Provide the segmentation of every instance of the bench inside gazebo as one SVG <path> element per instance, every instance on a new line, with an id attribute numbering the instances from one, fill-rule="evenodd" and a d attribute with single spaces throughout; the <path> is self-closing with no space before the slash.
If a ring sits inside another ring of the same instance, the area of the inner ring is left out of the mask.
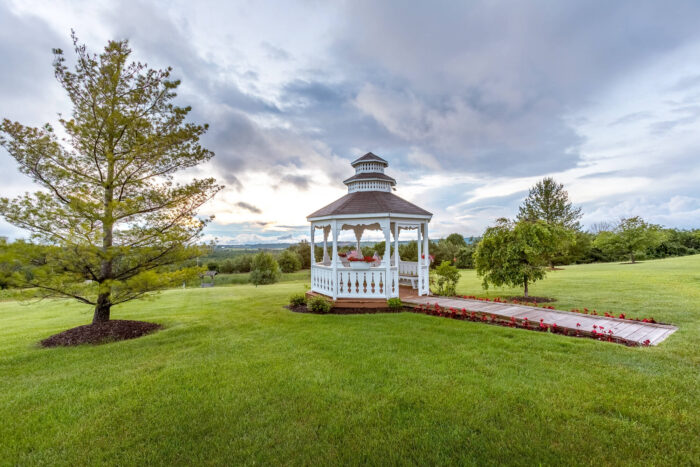
<path id="1" fill-rule="evenodd" d="M 393 194 L 397 181 L 384 173 L 388 161 L 369 152 L 351 163 L 357 173 L 343 182 L 349 190 L 346 195 L 306 217 L 310 224 L 311 276 L 311 294 L 320 294 L 332 299 L 336 304 L 357 307 L 375 304 L 385 305 L 387 299 L 399 296 L 402 284 L 411 288 L 408 294 L 421 296 L 429 294 L 429 254 L 428 225 L 432 217 L 431 213 Z M 382 231 L 385 243 L 384 256 L 380 258 L 364 258 L 360 255 L 341 255 L 338 250 L 339 236 L 342 231 L 353 231 L 356 242 L 356 251 L 361 252 L 360 245 L 364 231 Z M 404 230 L 415 231 L 418 251 L 417 261 L 403 261 L 399 254 L 399 234 Z M 316 232 L 322 233 L 323 257 L 319 263 L 315 256 Z M 394 254 L 390 256 L 392 242 Z"/>

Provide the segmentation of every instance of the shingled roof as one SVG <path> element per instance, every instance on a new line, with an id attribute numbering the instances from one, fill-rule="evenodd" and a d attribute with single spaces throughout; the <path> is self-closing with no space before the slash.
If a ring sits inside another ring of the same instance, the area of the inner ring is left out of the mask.
<path id="1" fill-rule="evenodd" d="M 346 180 L 342 183 L 348 184 L 347 183 L 358 180 L 382 180 L 391 182 L 392 186 L 393 185 L 397 184 L 395 179 L 380 172 L 365 172 L 356 174 Z"/>
<path id="2" fill-rule="evenodd" d="M 307 219 L 330 216 L 341 215 L 366 214 L 375 214 L 382 213 L 430 216 L 433 214 L 389 192 L 375 191 L 361 191 L 359 192 L 349 193 L 330 204 L 307 216 Z"/>
<path id="3" fill-rule="evenodd" d="M 364 162 L 378 162 L 382 163 L 386 166 L 388 166 L 388 162 L 382 158 L 376 155 L 371 152 L 369 152 L 352 162 L 351 164 L 353 167 L 358 164 Z"/>

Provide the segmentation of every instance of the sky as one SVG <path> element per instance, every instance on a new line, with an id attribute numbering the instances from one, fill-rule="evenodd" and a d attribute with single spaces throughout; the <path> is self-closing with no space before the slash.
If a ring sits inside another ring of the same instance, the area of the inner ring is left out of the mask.
<path id="1" fill-rule="evenodd" d="M 466 236 L 478 235 L 498 217 L 514 217 L 530 186 L 547 175 L 564 184 L 574 204 L 583 208 L 583 227 L 635 215 L 668 227 L 700 228 L 700 2 L 694 1 L 433 1 L 221 1 L 0 1 L 0 117 L 34 126 L 56 122 L 59 113 L 70 114 L 69 101 L 53 76 L 51 48 L 62 48 L 71 56 L 70 29 L 94 52 L 99 52 L 110 39 L 129 39 L 134 58 L 157 68 L 172 66 L 174 76 L 182 80 L 176 103 L 192 106 L 191 120 L 211 125 L 202 143 L 217 155 L 194 175 L 212 175 L 227 187 L 200 212 L 215 217 L 204 238 L 226 244 L 297 241 L 308 236 L 307 215 L 348 192 L 342 181 L 354 173 L 349 163 L 369 150 L 390 161 L 387 173 L 398 180 L 396 194 L 432 212 L 431 237 L 459 232 Z M 11 197 L 37 188 L 17 170 L 15 161 L 0 147 L 0 196 Z M 14 238 L 29 236 L 0 219 L 0 234 Z"/>

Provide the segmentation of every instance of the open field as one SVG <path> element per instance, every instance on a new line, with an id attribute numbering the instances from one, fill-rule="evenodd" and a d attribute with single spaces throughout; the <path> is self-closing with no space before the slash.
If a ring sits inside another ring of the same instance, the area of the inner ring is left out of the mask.
<path id="1" fill-rule="evenodd" d="M 369 315 L 297 315 L 282 308 L 290 294 L 303 291 L 308 276 L 270 286 L 243 285 L 167 291 L 151 301 L 130 303 L 114 309 L 113 318 L 157 321 L 167 329 L 143 338 L 93 347 L 40 349 L 35 342 L 54 333 L 91 321 L 91 309 L 73 302 L 56 300 L 27 305 L 14 302 L 0 303 L 0 464 L 233 464 L 424 463 L 511 464 L 700 464 L 700 255 L 629 265 L 607 264 L 566 267 L 531 287 L 531 295 L 557 297 L 556 308 L 586 307 L 671 322 L 681 329 L 656 348 L 637 348 L 409 313 Z M 473 271 L 464 271 L 459 293 L 484 295 Z M 491 297 L 519 294 L 516 290 L 489 291 Z"/>

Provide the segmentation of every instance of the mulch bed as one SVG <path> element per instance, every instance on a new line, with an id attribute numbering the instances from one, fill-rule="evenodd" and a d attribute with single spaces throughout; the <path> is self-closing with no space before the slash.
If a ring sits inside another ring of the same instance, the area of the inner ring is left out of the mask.
<path id="1" fill-rule="evenodd" d="M 111 320 L 106 322 L 79 326 L 62 332 L 49 337 L 40 342 L 41 346 L 45 347 L 68 346 L 73 346 L 85 344 L 99 344 L 137 338 L 154 332 L 162 328 L 162 325 L 148 322 L 129 320 Z"/>
<path id="2" fill-rule="evenodd" d="M 531 296 L 527 297 L 521 296 L 511 296 L 506 298 L 507 300 L 512 301 L 517 301 L 523 303 L 549 303 L 557 301 L 555 298 L 547 297 L 541 297 Z"/>
<path id="3" fill-rule="evenodd" d="M 339 314 L 343 315 L 350 314 L 365 314 L 388 313 L 397 313 L 405 311 L 404 309 L 394 310 L 387 308 L 382 309 L 372 308 L 333 308 L 327 313 L 321 313 L 309 310 L 306 305 L 292 306 L 287 305 L 283 307 L 297 313 L 322 314 Z"/>

